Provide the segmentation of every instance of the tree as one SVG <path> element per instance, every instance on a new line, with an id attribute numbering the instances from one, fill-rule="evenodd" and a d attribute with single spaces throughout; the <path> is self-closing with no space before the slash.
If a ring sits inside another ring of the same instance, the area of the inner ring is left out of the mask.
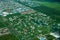
<path id="1" fill-rule="evenodd" d="M 51 23 L 51 19 L 47 16 L 43 15 L 45 14 L 40 13 L 36 13 L 26 14 L 21 14 L 17 13 L 15 14 L 14 14 L 6 16 L 7 21 L 8 25 L 7 26 L 12 34 L 16 36 L 19 40 L 24 40 L 22 39 L 27 40 L 31 40 L 35 38 L 37 38 L 37 36 L 39 36 L 41 34 L 46 35 L 44 34 L 49 34 L 51 29 L 51 25 L 52 27 Z"/>

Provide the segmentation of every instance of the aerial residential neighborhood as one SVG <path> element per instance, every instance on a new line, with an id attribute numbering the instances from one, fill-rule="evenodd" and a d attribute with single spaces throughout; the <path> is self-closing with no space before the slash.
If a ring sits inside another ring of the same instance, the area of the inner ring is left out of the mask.
<path id="1" fill-rule="evenodd" d="M 58 0 L 0 0 L 0 40 L 60 40 L 60 1 Z"/>

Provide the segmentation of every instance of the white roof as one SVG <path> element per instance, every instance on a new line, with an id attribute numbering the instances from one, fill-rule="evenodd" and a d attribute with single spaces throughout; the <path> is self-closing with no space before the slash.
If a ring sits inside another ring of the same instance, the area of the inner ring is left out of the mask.
<path id="1" fill-rule="evenodd" d="M 10 13 L 7 12 L 3 12 L 3 16 L 6 16 Z"/>
<path id="2" fill-rule="evenodd" d="M 58 26 L 60 26 L 60 23 L 58 23 Z"/>
<path id="3" fill-rule="evenodd" d="M 55 36 L 53 37 L 59 38 L 60 36 L 54 33 L 50 33 L 50 35 Z"/>

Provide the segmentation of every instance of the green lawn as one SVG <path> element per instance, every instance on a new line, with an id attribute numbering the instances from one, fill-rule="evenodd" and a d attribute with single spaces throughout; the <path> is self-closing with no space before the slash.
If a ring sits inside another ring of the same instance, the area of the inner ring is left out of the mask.
<path id="1" fill-rule="evenodd" d="M 40 6 L 35 8 L 36 10 L 48 15 L 49 16 L 53 19 L 57 21 L 59 24 L 60 22 L 60 3 L 56 2 L 39 2 Z M 38 1 L 37 2 L 38 4 Z"/>
<path id="2" fill-rule="evenodd" d="M 18 40 L 16 37 L 10 34 L 8 35 L 0 36 L 0 40 Z"/>
<path id="3" fill-rule="evenodd" d="M 41 4 L 48 7 L 53 8 L 60 11 L 60 4 L 57 2 L 40 2 L 40 4 Z"/>

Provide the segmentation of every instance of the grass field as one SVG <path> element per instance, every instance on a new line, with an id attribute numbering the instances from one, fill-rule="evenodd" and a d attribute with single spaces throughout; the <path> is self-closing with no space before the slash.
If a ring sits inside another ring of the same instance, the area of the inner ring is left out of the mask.
<path id="1" fill-rule="evenodd" d="M 38 2 L 41 4 L 48 7 L 53 8 L 59 11 L 60 11 L 60 3 L 56 2 Z"/>
<path id="2" fill-rule="evenodd" d="M 16 37 L 10 34 L 8 35 L 0 36 L 0 40 L 18 40 Z"/>
<path id="3" fill-rule="evenodd" d="M 60 23 L 59 19 L 60 21 L 60 3 L 58 2 L 39 2 L 40 6 L 39 7 L 35 7 L 34 10 L 41 12 L 45 14 L 46 14 L 52 18 L 52 19 L 56 20 L 58 20 L 56 21 Z"/>
<path id="4" fill-rule="evenodd" d="M 40 2 L 40 4 L 49 8 L 51 8 L 56 10 L 55 13 L 52 14 L 52 15 L 54 15 L 55 18 L 57 19 L 57 22 L 60 22 L 60 21 L 58 21 L 58 20 L 60 20 L 60 3 L 57 2 Z M 53 11 L 51 10 L 52 13 L 54 10 Z M 55 14 L 57 14 L 55 15 Z M 50 14 L 51 14 L 51 13 Z M 58 16 L 59 15 L 59 16 Z"/>

